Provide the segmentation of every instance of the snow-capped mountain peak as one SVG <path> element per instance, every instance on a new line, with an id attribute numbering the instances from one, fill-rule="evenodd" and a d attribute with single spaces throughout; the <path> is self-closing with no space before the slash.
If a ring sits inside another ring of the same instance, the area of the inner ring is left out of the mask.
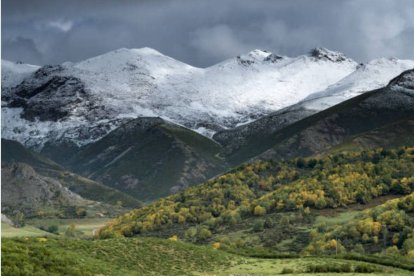
<path id="1" fill-rule="evenodd" d="M 122 48 L 76 63 L 71 66 L 75 69 L 100 73 L 118 71 L 130 71 L 143 70 L 152 71 L 153 74 L 164 74 L 166 70 L 177 70 L 185 68 L 189 69 L 193 67 L 164 55 L 157 51 L 151 48 L 130 49 Z"/>
<path id="2" fill-rule="evenodd" d="M 283 59 L 283 57 L 278 55 L 276 55 L 266 50 L 262 50 L 256 49 L 244 55 L 241 55 L 237 56 L 237 61 L 239 64 L 247 66 L 256 63 L 261 63 L 265 62 L 270 63 L 274 63 L 282 59 Z"/>
<path id="3" fill-rule="evenodd" d="M 123 48 L 79 62 L 52 66 L 44 66 L 27 76 L 21 84 L 9 89 L 2 111 L 2 133 L 5 138 L 17 140 L 29 146 L 41 147 L 45 142 L 67 140 L 82 145 L 97 140 L 124 122 L 139 117 L 159 117 L 187 127 L 210 137 L 218 130 L 244 124 L 270 113 L 297 103 L 315 92 L 332 89 L 347 79 L 352 82 L 352 73 L 369 70 L 358 66 L 356 62 L 339 53 L 320 48 L 312 56 L 284 57 L 262 50 L 254 50 L 248 53 L 206 68 L 194 67 L 164 55 L 150 48 L 132 49 Z M 362 83 L 362 77 L 356 79 L 354 83 Z M 370 87 L 369 81 L 365 88 Z"/>

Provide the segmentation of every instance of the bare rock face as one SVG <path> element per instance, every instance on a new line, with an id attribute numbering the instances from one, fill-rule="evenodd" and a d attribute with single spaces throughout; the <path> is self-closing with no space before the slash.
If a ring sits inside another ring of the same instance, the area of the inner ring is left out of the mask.
<path id="1" fill-rule="evenodd" d="M 51 178 L 45 177 L 38 174 L 35 171 L 31 166 L 23 163 L 2 163 L 2 211 L 6 214 L 12 214 L 19 210 L 29 216 L 34 215 L 39 208 L 67 206 L 87 203 L 88 202 L 77 195 L 71 192 L 58 181 Z"/>

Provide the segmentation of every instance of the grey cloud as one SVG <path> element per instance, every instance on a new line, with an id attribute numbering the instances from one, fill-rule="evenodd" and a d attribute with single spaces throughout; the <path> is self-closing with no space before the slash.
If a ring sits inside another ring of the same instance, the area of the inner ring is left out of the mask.
<path id="1" fill-rule="evenodd" d="M 17 61 L 24 61 L 27 63 L 31 63 L 36 64 L 41 63 L 42 59 L 42 55 L 36 46 L 33 40 L 31 39 L 21 37 L 17 37 L 9 40 L 2 40 L 2 51 L 8 53 L 8 57 L 12 60 Z"/>
<path id="2" fill-rule="evenodd" d="M 292 56 L 302 54 L 317 46 L 321 46 L 340 51 L 357 60 L 362 61 L 384 56 L 395 56 L 401 58 L 413 58 L 414 0 L 350 0 L 346 1 L 314 0 L 267 1 L 263 0 L 169 0 L 136 1 L 128 0 L 113 1 L 105 0 L 74 0 L 70 1 L 34 0 L 2 1 L 2 57 L 13 60 L 17 59 L 40 64 L 80 60 L 122 47 L 135 48 L 148 46 L 157 49 L 165 54 L 196 66 L 207 66 L 256 48 L 266 49 L 280 54 Z M 33 44 L 29 48 L 29 40 Z"/>

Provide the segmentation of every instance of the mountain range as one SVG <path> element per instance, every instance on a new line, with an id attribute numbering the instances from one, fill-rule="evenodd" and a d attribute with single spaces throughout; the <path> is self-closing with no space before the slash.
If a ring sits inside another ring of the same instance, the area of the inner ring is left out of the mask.
<path id="1" fill-rule="evenodd" d="M 100 185 L 128 194 L 140 200 L 150 201 L 213 177 L 251 159 L 285 159 L 329 151 L 339 147 L 351 148 L 396 145 L 412 141 L 413 109 L 411 81 L 414 60 L 400 60 L 392 58 L 382 58 L 361 64 L 338 52 L 317 48 L 304 55 L 296 57 L 285 57 L 262 50 L 255 50 L 206 68 L 197 68 L 175 60 L 149 48 L 136 49 L 121 49 L 79 62 L 56 65 L 37 66 L 11 62 L 2 60 L 2 137 L 20 143 L 23 147 L 67 170 Z"/>

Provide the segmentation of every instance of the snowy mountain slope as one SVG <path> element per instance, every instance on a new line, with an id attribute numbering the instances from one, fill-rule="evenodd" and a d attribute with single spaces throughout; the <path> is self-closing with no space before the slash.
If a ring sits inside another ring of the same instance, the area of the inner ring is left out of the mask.
<path id="1" fill-rule="evenodd" d="M 414 117 L 414 68 L 403 72 L 392 80 L 387 86 L 367 92 L 297 122 L 274 134 L 271 140 L 273 146 L 255 158 L 289 158 L 293 156 L 307 156 L 333 149 L 344 148 L 350 149 L 354 146 L 361 148 L 369 148 L 375 146 L 391 147 L 396 146 L 413 145 L 413 134 L 410 130 Z"/>
<path id="2" fill-rule="evenodd" d="M 15 86 L 19 84 L 23 81 L 23 79 L 29 76 L 38 69 L 41 67 L 35 65 L 23 64 L 9 61 L 5 60 L 1 60 L 1 84 L 2 88 L 9 88 Z"/>
<path id="3" fill-rule="evenodd" d="M 414 60 L 407 60 L 389 59 L 381 58 L 359 66 L 356 70 L 341 80 L 320 92 L 314 93 L 298 103 L 279 110 L 250 123 L 232 129 L 219 131 L 212 137 L 225 147 L 228 154 L 232 154 L 253 141 L 265 136 L 270 136 L 285 127 L 298 121 L 337 104 L 371 90 L 383 87 L 393 78 L 402 72 L 409 69 L 414 68 Z"/>
<path id="4" fill-rule="evenodd" d="M 387 85 L 390 80 L 404 71 L 414 68 L 414 60 L 401 60 L 393 58 L 380 58 L 365 64 L 358 66 L 357 70 L 335 84 L 330 86 L 325 90 L 320 92 L 314 93 L 310 95 L 302 101 L 303 106 L 308 109 L 318 110 L 322 110 L 346 100 L 359 95 L 367 91 L 383 87 L 383 86 Z"/>
<path id="5" fill-rule="evenodd" d="M 3 137 L 19 141 L 29 146 L 41 147 L 47 141 L 69 140 L 81 145 L 97 140 L 129 119 L 145 116 L 159 117 L 190 128 L 210 137 L 218 130 L 243 124 L 274 111 L 296 103 L 312 93 L 323 90 L 348 75 L 355 70 L 357 63 L 338 53 L 323 49 L 317 49 L 310 54 L 292 58 L 278 56 L 268 52 L 257 50 L 204 69 L 190 66 L 163 55 L 153 49 L 144 48 L 140 49 L 121 49 L 77 63 L 66 63 L 56 66 L 45 66 L 26 79 L 19 85 L 11 89 L 11 98 L 2 98 L 7 102 L 2 110 L 2 129 Z"/>

